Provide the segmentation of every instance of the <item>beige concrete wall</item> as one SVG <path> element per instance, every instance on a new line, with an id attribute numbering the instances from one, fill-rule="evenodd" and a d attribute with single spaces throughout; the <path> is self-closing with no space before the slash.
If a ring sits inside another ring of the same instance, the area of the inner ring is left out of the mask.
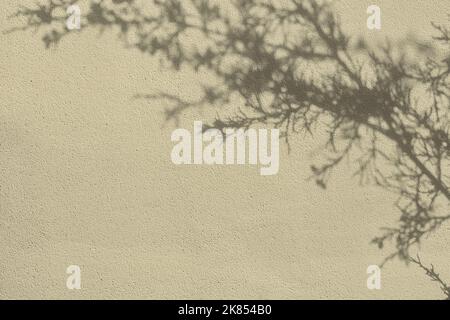
<path id="1" fill-rule="evenodd" d="M 235 166 L 197 167 L 176 167 L 170 160 L 172 123 L 165 123 L 161 105 L 131 98 L 136 93 L 151 93 L 161 89 L 187 94 L 195 89 L 195 73 L 160 70 L 155 59 L 127 49 L 110 33 L 100 36 L 92 32 L 71 35 L 56 48 L 45 49 L 38 34 L 19 32 L 0 36 L 0 298 L 69 298 L 141 298 L 148 299 L 181 298 L 278 299 L 329 298 L 346 299 L 443 298 L 440 290 L 418 268 L 395 261 L 386 265 L 382 272 L 382 289 L 371 291 L 366 288 L 367 265 L 379 263 L 386 254 L 368 243 L 381 227 L 394 225 L 399 215 L 392 205 L 396 195 L 373 187 L 359 187 L 356 180 L 351 179 L 345 166 L 339 169 L 328 189 L 324 191 L 307 179 L 315 150 L 319 147 L 308 136 L 293 137 L 291 154 L 282 144 L 278 176 L 261 177 L 256 168 Z M 368 3 L 378 3 L 383 9 L 383 28 L 376 37 L 392 36 L 400 37 L 410 30 L 424 36 L 430 36 L 430 20 L 442 21 L 450 10 L 450 1 L 384 0 L 371 1 L 348 0 L 337 3 L 344 24 L 349 31 L 372 37 L 365 28 L 366 10 Z M 444 278 L 450 279 L 449 258 L 450 225 L 446 225 L 426 240 L 421 249 L 422 259 L 433 263 Z M 82 290 L 66 289 L 66 267 L 71 264 L 80 265 L 82 272 Z M 0 29 L 5 30 L 16 23 L 6 18 L 18 7 L 19 1 L 2 1 L 0 13 Z M 180 126 L 190 129 L 194 120 L 203 119 L 203 114 L 186 113 Z"/>

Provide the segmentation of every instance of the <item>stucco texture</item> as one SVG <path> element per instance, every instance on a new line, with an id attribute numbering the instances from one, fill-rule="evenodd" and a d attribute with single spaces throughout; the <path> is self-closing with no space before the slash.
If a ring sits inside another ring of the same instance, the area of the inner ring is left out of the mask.
<path id="1" fill-rule="evenodd" d="M 102 35 L 92 32 L 71 34 L 55 48 L 46 49 L 39 35 L 28 32 L 0 33 L 0 298 L 5 299 L 382 299 L 440 299 L 443 293 L 417 267 L 395 260 L 382 268 L 382 290 L 367 290 L 367 266 L 380 263 L 387 253 L 369 243 L 381 227 L 395 225 L 399 215 L 393 204 L 397 195 L 374 187 L 360 187 L 345 165 L 338 168 L 328 188 L 324 190 L 308 179 L 315 154 L 320 146 L 308 135 L 291 136 L 291 153 L 281 142 L 279 174 L 272 176 L 261 176 L 253 166 L 175 166 L 170 159 L 172 145 L 170 134 L 176 128 L 173 122 L 166 122 L 161 104 L 133 98 L 135 94 L 156 92 L 162 90 L 189 95 L 196 90 L 196 73 L 188 70 L 176 72 L 160 68 L 158 60 L 126 48 L 111 31 Z M 427 38 L 432 34 L 430 21 L 444 21 L 450 10 L 450 1 L 382 0 L 373 1 L 347 0 L 337 4 L 345 29 L 368 37 L 400 37 L 410 32 Z M 426 240 L 420 249 L 422 259 L 435 265 L 444 279 L 450 279 L 450 227 L 447 223 Z M 373 2 L 382 8 L 383 29 L 374 33 L 366 29 L 366 7 Z M 6 30 L 18 22 L 8 18 L 17 8 L 20 1 L 1 1 L 0 30 Z M 81 268 L 82 289 L 69 291 L 66 286 L 66 267 L 78 264 Z M 186 112 L 178 127 L 192 129 L 193 121 L 210 117 L 208 109 L 204 113 Z"/>

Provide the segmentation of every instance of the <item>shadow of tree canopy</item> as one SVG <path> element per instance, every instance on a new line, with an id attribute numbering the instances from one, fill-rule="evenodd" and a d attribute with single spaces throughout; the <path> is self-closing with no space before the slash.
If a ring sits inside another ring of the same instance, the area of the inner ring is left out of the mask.
<path id="1" fill-rule="evenodd" d="M 401 212 L 398 226 L 382 229 L 382 234 L 371 241 L 381 249 L 389 242 L 396 248 L 384 259 L 383 263 L 396 257 L 409 262 L 409 249 L 450 219 L 448 208 L 450 197 L 449 182 L 450 138 L 449 134 L 450 86 L 450 30 L 443 26 L 434 25 L 436 32 L 431 45 L 410 41 L 399 43 L 388 42 L 375 48 L 344 33 L 329 1 L 297 0 L 276 1 L 268 0 L 235 0 L 227 2 L 210 0 L 165 0 L 139 1 L 137 0 L 88 1 L 88 10 L 83 12 L 81 31 L 115 29 L 126 46 L 160 58 L 171 68 L 178 70 L 184 66 L 214 75 L 220 84 L 203 86 L 203 96 L 197 101 L 188 101 L 169 93 L 139 97 L 169 101 L 172 106 L 166 110 L 167 120 L 178 119 L 184 109 L 197 107 L 222 108 L 234 95 L 244 101 L 236 113 L 218 118 L 209 126 L 223 130 L 227 128 L 246 128 L 261 124 L 279 129 L 289 145 L 289 135 L 302 132 L 313 135 L 319 125 L 325 125 L 328 138 L 321 158 L 311 167 L 312 177 L 320 187 L 325 188 L 335 168 L 347 158 L 359 166 L 354 174 L 362 184 L 372 183 L 396 193 L 398 197 L 395 207 Z M 70 33 L 65 26 L 65 15 L 58 15 L 57 10 L 65 14 L 65 8 L 81 1 L 73 0 L 48 0 L 43 4 L 18 9 L 16 17 L 27 20 L 26 24 L 10 31 L 33 29 L 41 30 L 46 48 L 55 45 Z M 447 53 L 444 60 L 435 53 L 437 49 Z"/>

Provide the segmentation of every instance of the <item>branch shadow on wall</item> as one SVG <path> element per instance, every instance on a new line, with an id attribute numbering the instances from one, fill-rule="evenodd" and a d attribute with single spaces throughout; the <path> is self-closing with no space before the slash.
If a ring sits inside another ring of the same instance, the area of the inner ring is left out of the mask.
<path id="1" fill-rule="evenodd" d="M 398 195 L 396 206 L 400 213 L 399 223 L 396 227 L 382 229 L 382 234 L 371 241 L 380 248 L 391 242 L 395 248 L 382 263 L 397 257 L 408 263 L 411 248 L 450 219 L 448 208 L 450 197 L 448 168 L 450 155 L 449 121 L 450 79 L 450 30 L 443 26 L 435 25 L 436 35 L 430 43 L 411 39 L 393 42 L 387 41 L 380 46 L 371 46 L 360 38 L 353 38 L 345 34 L 331 4 L 325 1 L 293 0 L 280 4 L 276 1 L 252 0 L 235 0 L 226 5 L 212 0 L 167 1 L 157 0 L 144 2 L 111 0 L 107 1 L 91 1 L 81 17 L 81 32 L 115 30 L 125 46 L 162 59 L 164 65 L 176 70 L 186 67 L 212 76 L 218 84 L 203 83 L 203 96 L 196 100 L 188 100 L 167 92 L 150 95 L 140 94 L 135 97 L 168 102 L 172 106 L 165 110 L 167 120 L 177 120 L 189 108 L 214 108 L 222 114 L 206 128 L 248 128 L 257 125 L 279 128 L 287 144 L 292 134 L 303 133 L 314 135 L 319 124 L 326 127 L 327 139 L 322 157 L 311 167 L 312 175 L 318 186 L 325 189 L 334 169 L 347 159 L 358 165 L 354 174 L 361 184 L 375 184 Z M 34 7 L 20 7 L 15 16 L 26 23 L 8 32 L 31 29 L 41 32 L 46 48 L 54 46 L 71 33 L 66 27 L 65 8 L 80 1 L 70 0 L 63 1 L 53 0 Z M 228 113 L 223 109 L 236 99 L 243 102 L 238 109 Z"/>

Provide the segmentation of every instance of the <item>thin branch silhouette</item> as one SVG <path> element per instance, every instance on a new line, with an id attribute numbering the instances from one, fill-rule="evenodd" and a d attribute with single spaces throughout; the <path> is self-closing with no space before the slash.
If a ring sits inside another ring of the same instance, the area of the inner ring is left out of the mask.
<path id="1" fill-rule="evenodd" d="M 439 274 L 435 271 L 434 267 L 431 263 L 431 267 L 427 267 L 423 265 L 419 256 L 416 257 L 418 258 L 410 258 L 411 261 L 416 264 L 422 269 L 425 271 L 427 276 L 433 281 L 438 283 L 442 291 L 446 296 L 446 300 L 450 300 L 450 286 L 445 283 L 441 278 Z"/>
<path id="2" fill-rule="evenodd" d="M 223 130 L 227 128 L 245 128 L 262 124 L 279 128 L 288 143 L 290 134 L 303 132 L 312 134 L 325 125 L 328 138 L 324 146 L 323 158 L 311 167 L 312 177 L 320 187 L 326 188 L 334 169 L 345 159 L 351 159 L 359 167 L 354 174 L 361 184 L 373 183 L 398 195 L 395 207 L 401 212 L 397 227 L 382 229 L 382 234 L 371 241 L 381 249 L 391 242 L 394 248 L 381 265 L 396 257 L 408 262 L 410 249 L 450 219 L 448 208 L 450 201 L 450 134 L 449 116 L 450 106 L 450 30 L 444 26 L 434 25 L 436 32 L 431 44 L 410 40 L 397 44 L 387 41 L 382 46 L 374 47 L 357 38 L 352 38 L 343 32 L 339 20 L 328 1 L 294 0 L 280 2 L 268 0 L 234 0 L 226 3 L 212 0 L 170 0 L 136 1 L 89 1 L 89 10 L 83 14 L 81 31 L 114 29 L 126 46 L 159 58 L 176 71 L 184 66 L 213 75 L 219 84 L 215 86 L 204 86 L 203 97 L 193 102 L 168 93 L 139 97 L 171 101 L 173 106 L 166 111 L 167 119 L 177 120 L 185 108 L 214 107 L 220 110 L 236 96 L 243 102 L 238 112 L 219 117 L 209 126 Z M 47 48 L 57 44 L 69 34 L 60 18 L 53 19 L 53 12 L 79 1 L 65 0 L 48 0 L 47 4 L 29 9 L 22 7 L 15 16 L 27 18 L 28 24 L 15 30 L 40 28 Z"/>

